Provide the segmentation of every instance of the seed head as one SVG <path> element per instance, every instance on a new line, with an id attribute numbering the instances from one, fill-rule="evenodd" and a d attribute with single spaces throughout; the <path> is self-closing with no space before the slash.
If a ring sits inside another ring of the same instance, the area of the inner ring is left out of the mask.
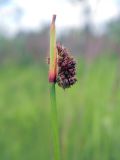
<path id="1" fill-rule="evenodd" d="M 75 76 L 76 74 L 76 63 L 75 59 L 71 56 L 67 48 L 66 48 L 59 43 L 56 45 L 58 53 L 57 62 L 57 74 L 56 81 L 58 85 L 64 89 L 71 87 L 72 85 L 76 83 L 77 80 Z"/>

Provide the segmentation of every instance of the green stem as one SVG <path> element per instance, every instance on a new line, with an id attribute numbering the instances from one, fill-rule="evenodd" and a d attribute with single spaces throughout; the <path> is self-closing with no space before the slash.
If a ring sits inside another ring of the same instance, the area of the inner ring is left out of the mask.
<path id="1" fill-rule="evenodd" d="M 60 160 L 60 149 L 59 146 L 60 148 L 59 143 L 59 138 L 58 123 L 57 114 L 56 99 L 55 84 L 56 83 L 50 83 L 50 92 L 51 106 L 51 113 L 52 127 L 53 133 L 54 147 L 54 160 Z"/>

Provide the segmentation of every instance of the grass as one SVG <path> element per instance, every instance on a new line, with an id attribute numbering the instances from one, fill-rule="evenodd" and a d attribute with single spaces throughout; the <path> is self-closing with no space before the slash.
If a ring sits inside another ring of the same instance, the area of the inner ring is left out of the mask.
<path id="1" fill-rule="evenodd" d="M 60 88 L 56 87 L 58 96 L 57 97 L 59 116 L 60 144 L 61 143 L 62 160 L 120 160 L 120 155 L 119 151 L 120 143 L 120 88 L 119 84 L 116 91 L 113 89 L 116 82 L 116 72 L 118 61 L 117 59 L 109 57 L 103 57 L 105 58 L 100 58 L 91 64 L 86 68 L 82 60 L 78 64 L 78 83 L 70 89 L 64 91 Z M 0 159 L 3 160 L 52 160 L 52 141 L 50 117 L 50 108 L 49 104 L 50 102 L 48 86 L 48 77 L 47 68 L 36 65 L 31 65 L 24 67 L 9 65 L 0 69 Z"/>

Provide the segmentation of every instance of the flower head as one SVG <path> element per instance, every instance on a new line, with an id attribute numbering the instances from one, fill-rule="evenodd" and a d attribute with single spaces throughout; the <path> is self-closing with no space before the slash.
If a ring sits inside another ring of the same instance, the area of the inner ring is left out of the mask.
<path id="1" fill-rule="evenodd" d="M 57 47 L 58 56 L 57 61 L 57 74 L 56 81 L 58 85 L 64 89 L 67 88 L 71 87 L 72 85 L 76 83 L 77 80 L 75 76 L 76 76 L 76 63 L 75 59 L 71 56 L 67 48 L 66 48 L 59 43 L 58 43 L 56 47 Z"/>

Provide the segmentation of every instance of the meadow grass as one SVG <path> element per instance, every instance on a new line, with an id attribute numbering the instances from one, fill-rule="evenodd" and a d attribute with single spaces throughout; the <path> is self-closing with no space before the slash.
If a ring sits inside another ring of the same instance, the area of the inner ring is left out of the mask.
<path id="1" fill-rule="evenodd" d="M 120 145 L 120 88 L 119 83 L 116 90 L 113 89 L 116 84 L 117 68 L 118 60 L 111 57 L 104 57 L 97 60 L 90 64 L 86 67 L 85 63 L 81 59 L 78 63 L 78 71 L 77 73 L 78 81 L 75 86 L 71 87 L 71 89 L 66 89 L 65 91 L 58 87 L 56 87 L 59 122 L 60 138 L 60 142 L 62 155 L 62 160 L 120 160 L 120 155 L 119 151 Z M 30 65 L 22 67 L 15 65 L 9 65 L 0 68 L 0 160 L 52 160 L 53 147 L 52 142 L 50 115 L 50 106 L 48 75 L 48 68 L 40 65 Z"/>

